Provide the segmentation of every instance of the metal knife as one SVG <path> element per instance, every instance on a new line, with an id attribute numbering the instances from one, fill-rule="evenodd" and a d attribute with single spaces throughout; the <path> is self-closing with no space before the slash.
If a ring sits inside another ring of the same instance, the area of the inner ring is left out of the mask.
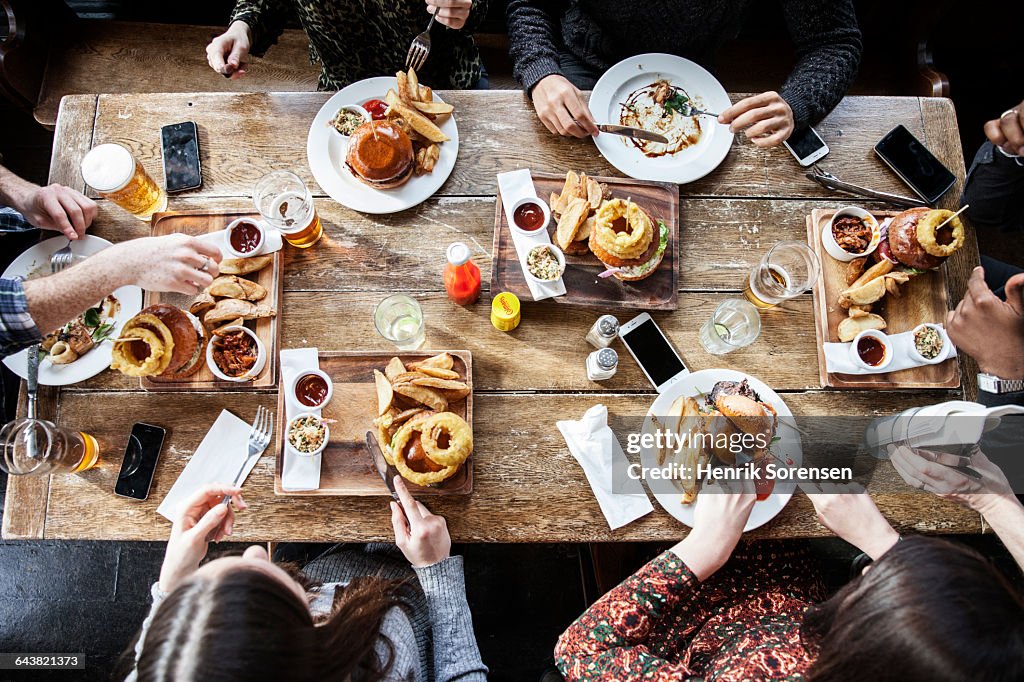
<path id="1" fill-rule="evenodd" d="M 664 136 L 641 128 L 636 128 L 618 125 L 606 124 L 602 124 L 597 126 L 600 131 L 612 134 L 666 144 L 668 143 L 668 139 Z"/>
<path id="2" fill-rule="evenodd" d="M 366 447 L 375 468 L 383 480 L 393 499 L 401 503 L 394 485 L 394 477 L 399 475 L 397 470 L 392 465 L 388 464 L 386 459 L 376 438 L 372 431 L 366 431 Z"/>

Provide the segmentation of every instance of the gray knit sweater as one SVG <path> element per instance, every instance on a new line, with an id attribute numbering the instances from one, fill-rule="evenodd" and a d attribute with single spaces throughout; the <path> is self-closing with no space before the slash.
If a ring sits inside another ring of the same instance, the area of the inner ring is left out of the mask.
<path id="1" fill-rule="evenodd" d="M 330 615 L 336 591 L 358 575 L 375 575 L 387 579 L 417 578 L 418 586 L 406 586 L 400 597 L 405 608 L 394 608 L 386 614 L 380 632 L 393 643 L 393 659 L 387 682 L 485 682 L 488 671 L 481 658 L 474 634 L 471 616 L 466 598 L 462 557 L 451 557 L 430 567 L 413 569 L 381 545 L 370 545 L 363 549 L 344 550 L 321 557 L 302 569 L 310 579 L 325 581 L 314 596 L 310 609 L 315 618 Z M 141 654 L 146 633 L 159 606 L 166 595 L 154 584 L 152 589 L 153 603 L 136 644 L 136 661 Z M 377 651 L 382 661 L 387 651 L 382 642 L 378 642 Z M 125 682 L 134 682 L 138 677 L 133 669 Z"/>
<path id="2" fill-rule="evenodd" d="M 509 37 L 515 77 L 528 93 L 543 76 L 560 73 L 559 53 L 569 53 L 598 75 L 619 61 L 636 54 L 663 52 L 685 57 L 711 68 L 718 48 L 738 34 L 746 0 L 509 0 L 507 8 Z M 797 127 L 820 120 L 841 100 L 857 73 L 862 47 L 852 0 L 778 0 L 799 59 L 785 83 L 777 90 L 792 107 Z"/>

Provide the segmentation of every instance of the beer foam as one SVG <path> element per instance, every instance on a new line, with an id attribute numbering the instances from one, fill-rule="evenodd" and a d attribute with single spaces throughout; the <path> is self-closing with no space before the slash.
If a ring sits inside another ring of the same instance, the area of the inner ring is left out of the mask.
<path id="1" fill-rule="evenodd" d="M 100 145 L 92 149 L 84 158 L 81 165 L 81 170 L 83 178 L 88 185 L 100 192 L 108 192 L 117 190 L 125 186 L 131 178 L 135 169 L 135 162 L 130 152 L 119 144 L 108 143 Z"/>

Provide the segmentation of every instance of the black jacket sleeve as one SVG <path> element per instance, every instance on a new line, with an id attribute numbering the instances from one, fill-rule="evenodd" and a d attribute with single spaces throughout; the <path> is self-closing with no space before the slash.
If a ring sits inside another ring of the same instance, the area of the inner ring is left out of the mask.
<path id="1" fill-rule="evenodd" d="M 560 42 L 560 17 L 565 8 L 565 2 L 557 0 L 509 0 L 507 7 L 507 17 L 510 53 L 514 63 L 513 74 L 528 94 L 544 76 L 560 73 L 558 50 Z"/>
<path id="2" fill-rule="evenodd" d="M 840 102 L 856 76 L 863 47 L 852 0 L 783 0 L 782 4 L 785 21 L 796 47 L 798 62 L 780 90 L 782 96 L 792 108 L 797 128 L 816 123 L 823 118 Z"/>

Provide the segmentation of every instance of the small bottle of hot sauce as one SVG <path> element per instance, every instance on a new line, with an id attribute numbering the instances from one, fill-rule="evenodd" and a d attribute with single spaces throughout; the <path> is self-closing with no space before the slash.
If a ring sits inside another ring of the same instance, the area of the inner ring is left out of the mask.
<path id="1" fill-rule="evenodd" d="M 450 299 L 458 305 L 467 305 L 475 302 L 479 299 L 481 291 L 481 274 L 479 268 L 470 258 L 471 254 L 469 247 L 464 242 L 454 242 L 447 249 L 447 264 L 444 273 L 444 281 L 446 290 Z"/>

